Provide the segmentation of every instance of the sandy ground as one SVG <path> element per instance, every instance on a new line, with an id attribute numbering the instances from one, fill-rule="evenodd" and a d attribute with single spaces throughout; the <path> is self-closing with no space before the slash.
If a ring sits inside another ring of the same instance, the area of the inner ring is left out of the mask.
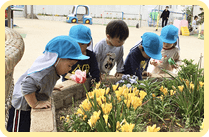
<path id="1" fill-rule="evenodd" d="M 15 84 L 18 79 L 27 69 L 31 67 L 31 66 L 38 56 L 42 55 L 45 48 L 45 46 L 50 40 L 56 36 L 61 35 L 68 35 L 69 30 L 73 24 L 65 23 L 66 22 L 52 21 L 40 20 L 34 19 L 14 18 L 14 24 L 20 26 L 13 29 L 15 30 L 21 34 L 26 34 L 26 37 L 22 39 L 24 39 L 25 47 L 25 51 L 23 56 L 21 60 L 16 66 L 14 70 L 14 80 Z M 180 49 L 181 47 L 180 53 L 181 59 L 191 59 L 195 60 L 193 61 L 198 63 L 201 52 L 204 57 L 204 40 L 198 39 L 197 37 L 191 36 L 184 36 L 180 35 Z M 128 54 L 130 49 L 134 46 L 136 42 L 140 40 L 143 33 L 148 32 L 153 32 L 159 35 L 160 35 L 161 28 L 159 28 L 156 32 L 154 27 L 143 27 L 141 28 L 129 27 L 129 36 L 124 45 L 124 55 L 123 59 L 126 60 L 125 59 Z M 94 45 L 105 37 L 105 27 L 107 26 L 99 25 L 86 25 L 91 29 L 93 40 Z M 115 74 L 115 69 L 114 67 L 110 74 Z M 202 63 L 202 67 L 204 67 L 204 59 L 203 57 Z M 57 82 L 59 83 L 62 81 L 60 80 Z"/>

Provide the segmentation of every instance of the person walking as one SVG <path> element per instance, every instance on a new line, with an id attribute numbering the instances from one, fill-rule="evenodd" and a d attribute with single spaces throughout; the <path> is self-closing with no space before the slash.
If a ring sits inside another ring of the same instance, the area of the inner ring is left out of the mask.
<path id="1" fill-rule="evenodd" d="M 167 24 L 168 19 L 169 17 L 170 11 L 167 9 L 170 7 L 166 6 L 166 8 L 161 15 L 160 19 L 161 17 L 162 19 L 162 27 L 166 26 Z M 165 21 L 165 25 L 164 23 Z"/>

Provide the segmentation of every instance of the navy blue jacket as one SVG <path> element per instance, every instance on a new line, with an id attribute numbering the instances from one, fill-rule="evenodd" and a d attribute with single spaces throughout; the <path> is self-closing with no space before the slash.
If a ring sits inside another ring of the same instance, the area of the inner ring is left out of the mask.
<path id="1" fill-rule="evenodd" d="M 98 66 L 97 59 L 96 61 L 95 53 L 94 53 L 91 51 L 87 49 L 86 51 L 86 55 L 90 57 L 88 60 L 80 60 L 74 65 L 72 67 L 71 71 L 68 72 L 74 74 L 77 69 L 81 69 L 79 70 L 84 71 L 86 70 L 87 76 L 87 77 L 92 76 L 93 80 L 94 78 L 96 82 L 99 82 L 100 81 L 99 77 L 100 79 L 100 72 Z M 67 74 L 64 74 L 62 78 L 62 81 L 68 80 L 64 78 Z"/>
<path id="2" fill-rule="evenodd" d="M 142 44 L 141 43 L 141 42 L 139 43 L 131 49 L 125 61 L 124 68 L 124 72 L 122 73 L 127 74 L 134 75 L 138 76 L 139 80 L 142 80 L 142 72 L 147 70 L 148 64 L 150 59 L 148 59 L 144 58 L 139 48 L 137 47 Z"/>

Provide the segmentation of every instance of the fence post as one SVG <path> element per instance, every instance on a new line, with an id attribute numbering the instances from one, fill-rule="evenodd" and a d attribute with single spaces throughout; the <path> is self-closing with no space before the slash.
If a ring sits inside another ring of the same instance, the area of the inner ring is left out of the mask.
<path id="1" fill-rule="evenodd" d="M 124 12 L 122 12 L 122 19 L 123 21 Z"/>
<path id="2" fill-rule="evenodd" d="M 27 5 L 25 5 L 24 8 L 24 17 L 27 18 Z"/>

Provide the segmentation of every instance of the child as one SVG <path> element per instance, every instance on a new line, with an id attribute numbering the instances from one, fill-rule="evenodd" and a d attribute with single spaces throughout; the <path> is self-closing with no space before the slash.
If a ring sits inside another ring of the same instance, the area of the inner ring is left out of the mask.
<path id="1" fill-rule="evenodd" d="M 90 76 L 87 74 L 90 74 L 95 81 L 98 82 L 100 81 L 99 76 L 100 78 L 100 72 L 98 68 L 98 64 L 94 53 L 91 51 L 87 49 L 90 45 L 92 41 L 91 32 L 90 28 L 89 28 L 85 26 L 80 24 L 81 25 L 76 25 L 72 26 L 69 32 L 69 36 L 72 38 L 79 44 L 83 55 L 86 55 L 90 57 L 88 60 L 82 60 L 78 61 L 75 65 L 72 66 L 72 71 L 71 69 L 68 73 L 70 73 L 74 74 L 74 72 L 78 69 L 80 69 L 82 71 L 86 70 L 87 76 L 88 77 Z M 64 77 L 68 74 L 66 72 L 66 74 L 63 75 L 62 81 L 68 80 Z"/>
<path id="2" fill-rule="evenodd" d="M 142 75 L 147 75 L 147 76 L 152 75 L 146 72 L 149 60 L 152 58 L 160 60 L 162 58 L 161 51 L 163 46 L 163 42 L 162 41 L 157 34 L 150 32 L 145 32 L 142 37 L 142 41 L 138 42 L 130 51 L 125 61 L 124 68 L 124 74 L 134 75 L 138 76 L 138 80 L 142 80 Z"/>
<path id="3" fill-rule="evenodd" d="M 193 21 L 192 22 L 192 30 L 190 34 L 193 34 L 198 33 L 197 22 L 198 16 L 195 16 Z"/>
<path id="4" fill-rule="evenodd" d="M 179 53 L 179 49 L 176 46 L 176 45 L 178 38 L 178 28 L 172 25 L 165 26 L 167 27 L 162 28 L 160 38 L 162 39 L 163 43 L 163 48 L 161 52 L 163 57 L 160 62 L 158 62 L 154 60 L 150 62 L 150 64 L 155 66 L 154 71 L 153 69 L 152 73 L 165 73 L 160 69 L 162 68 L 172 72 L 174 68 L 178 68 L 179 59 L 180 57 Z M 170 65 L 168 61 L 170 59 L 168 58 L 172 58 L 175 61 L 176 65 Z"/>
<path id="5" fill-rule="evenodd" d="M 30 112 L 31 108 L 36 109 L 46 108 L 50 108 L 51 106 L 50 102 L 46 101 L 50 97 L 55 84 L 60 77 L 59 75 L 62 75 L 68 72 L 75 63 L 79 60 L 84 60 L 90 58 L 84 55 L 83 55 L 78 44 L 74 40 L 68 36 L 58 36 L 49 41 L 45 48 L 44 54 L 36 59 L 31 68 L 26 71 L 18 80 L 14 87 L 12 99 L 12 106 L 9 111 L 9 118 L 7 128 L 9 132 L 30 132 Z M 40 99 L 44 97 L 44 100 Z"/>
<path id="6" fill-rule="evenodd" d="M 100 72 L 100 74 L 109 74 L 109 73 L 112 69 L 114 66 L 116 62 L 117 64 L 115 76 L 117 76 L 121 73 L 123 72 L 123 63 L 124 65 L 123 58 L 123 54 L 124 54 L 123 50 L 123 46 L 122 46 L 129 35 L 129 30 L 127 25 L 124 21 L 120 20 L 116 20 L 109 22 L 106 27 L 106 38 L 103 39 L 95 45 L 94 49 L 93 49 L 96 55 L 96 60 L 97 58 L 98 65 Z"/>

